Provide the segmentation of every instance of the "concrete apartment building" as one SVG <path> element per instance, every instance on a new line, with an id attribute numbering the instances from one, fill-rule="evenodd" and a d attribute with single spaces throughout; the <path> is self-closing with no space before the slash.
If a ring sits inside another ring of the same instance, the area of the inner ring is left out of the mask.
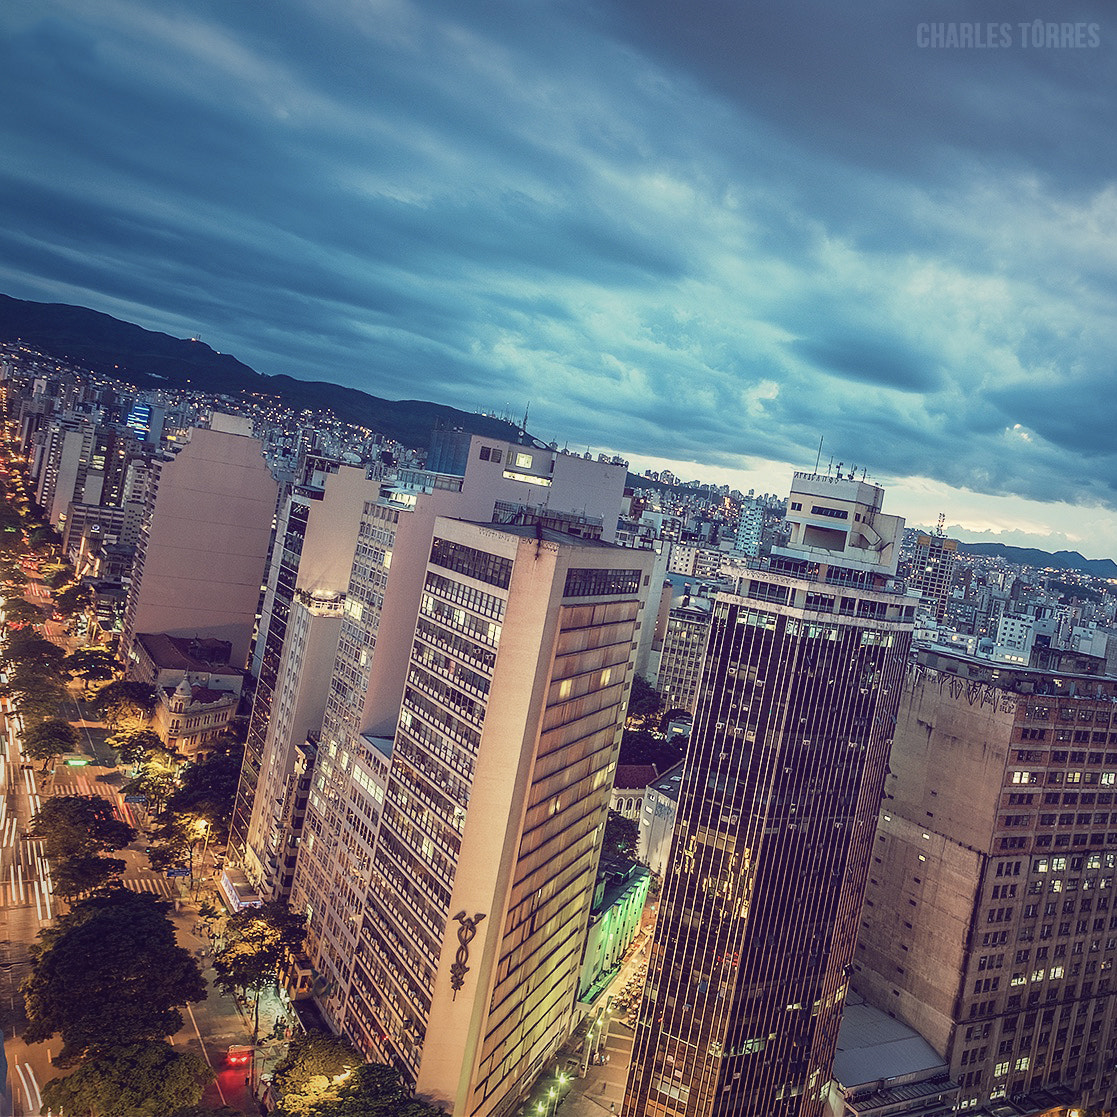
<path id="1" fill-rule="evenodd" d="M 1117 678 L 1009 666 L 929 648 L 918 651 L 903 688 L 885 800 L 873 853 L 853 981 L 868 999 L 918 1030 L 948 1063 L 951 1077 L 960 1084 L 959 1110 L 985 1114 L 1010 1101 L 1023 1113 L 1112 1108 L 1117 1090 L 1117 909 L 1114 905 L 1117 851 Z"/>
<path id="2" fill-rule="evenodd" d="M 631 679 L 635 642 L 655 556 L 529 524 L 471 523 L 439 517 L 431 526 L 403 660 L 404 678 L 390 732 L 340 736 L 344 728 L 328 707 L 295 878 L 293 901 L 309 913 L 308 953 L 331 986 L 319 1002 L 331 1024 L 351 1036 L 369 1055 L 395 1065 L 420 1095 L 459 1115 L 509 1112 L 566 1038 L 571 1026 L 598 857 Z M 347 615 L 359 620 L 373 584 L 356 586 L 356 569 L 347 600 Z M 357 633 L 344 627 L 335 676 L 348 676 L 347 641 Z M 390 590 L 384 594 L 379 632 L 386 633 Z M 382 700 L 383 689 L 368 685 L 368 706 Z M 374 515 L 361 535 L 373 544 Z"/>
<path id="3" fill-rule="evenodd" d="M 149 505 L 136 554 L 126 612 L 121 652 L 127 665 L 136 632 L 163 632 L 171 635 L 212 637 L 230 642 L 232 665 L 245 666 L 260 600 L 278 489 L 263 460 L 261 443 L 251 436 L 246 421 L 215 414 L 212 429 L 194 428 L 188 442 L 172 460 L 161 463 L 157 482 L 149 487 Z"/>
<path id="4" fill-rule="evenodd" d="M 346 591 L 358 543 L 358 528 L 366 504 L 379 498 L 379 484 L 366 478 L 364 469 L 313 459 L 305 462 L 298 484 L 289 498 L 276 537 L 260 629 L 257 658 L 259 670 L 231 830 L 230 850 L 263 899 L 286 899 L 292 883 L 306 790 L 303 781 L 308 764 L 307 739 L 320 731 L 340 633 Z"/>
<path id="5" fill-rule="evenodd" d="M 958 541 L 939 534 L 920 534 L 917 538 L 908 581 L 910 586 L 921 591 L 929 603 L 936 619 L 940 624 L 945 620 L 956 574 Z"/>
<path id="6" fill-rule="evenodd" d="M 848 478 L 796 472 L 789 501 L 790 543 L 740 572 L 736 593 L 717 595 L 682 781 L 671 853 L 660 901 L 623 1111 L 625 1117 L 820 1116 L 828 1104 L 832 1066 L 904 667 L 916 605 L 894 582 L 903 519 L 882 513 L 882 489 Z"/>

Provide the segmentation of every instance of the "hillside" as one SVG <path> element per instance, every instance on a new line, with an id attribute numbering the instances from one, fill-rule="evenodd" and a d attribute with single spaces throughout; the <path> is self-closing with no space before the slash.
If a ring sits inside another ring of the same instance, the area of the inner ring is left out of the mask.
<path id="1" fill-rule="evenodd" d="M 1117 564 L 1111 559 L 1087 559 L 1076 551 L 1061 551 L 1050 553 L 1039 549 L 1010 546 L 998 543 L 959 543 L 959 551 L 973 554 L 1003 558 L 1006 562 L 1034 567 L 1078 571 L 1094 577 L 1110 579 L 1117 578 Z"/>
<path id="2" fill-rule="evenodd" d="M 329 409 L 344 421 L 366 426 L 411 447 L 428 446 L 430 433 L 439 424 L 497 438 L 514 438 L 517 428 L 511 423 L 423 400 L 391 401 L 333 383 L 300 381 L 287 376 L 264 376 L 231 355 L 218 353 L 202 342 L 174 338 L 84 307 L 26 301 L 0 294 L 0 340 L 24 342 L 28 347 L 108 377 L 124 379 L 141 387 L 184 387 L 209 393 L 259 393 L 275 396 L 294 409 Z"/>

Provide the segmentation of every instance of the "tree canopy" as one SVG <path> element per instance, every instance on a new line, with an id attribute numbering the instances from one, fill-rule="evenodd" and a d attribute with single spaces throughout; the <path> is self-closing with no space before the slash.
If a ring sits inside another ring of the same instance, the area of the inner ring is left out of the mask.
<path id="1" fill-rule="evenodd" d="M 285 1057 L 275 1068 L 273 1080 L 280 1097 L 279 1114 L 304 1115 L 314 1103 L 322 1099 L 346 1073 L 364 1062 L 363 1056 L 345 1040 L 323 1032 L 309 1032 L 292 1039 Z"/>
<path id="2" fill-rule="evenodd" d="M 226 833 L 231 820 L 243 757 L 243 746 L 228 738 L 225 749 L 213 752 L 203 759 L 188 765 L 181 771 L 179 787 L 167 798 L 167 809 L 173 813 L 206 819 L 217 833 Z"/>
<path id="3" fill-rule="evenodd" d="M 45 800 L 32 821 L 31 833 L 43 840 L 45 852 L 52 861 L 95 854 L 124 848 L 135 838 L 136 832 L 128 825 L 115 817 L 111 803 L 98 796 L 67 796 L 55 797 Z"/>
<path id="4" fill-rule="evenodd" d="M 647 681 L 640 676 L 634 676 L 627 709 L 627 718 L 645 724 L 659 713 L 662 706 L 662 697 Z"/>
<path id="5" fill-rule="evenodd" d="M 307 1117 L 438 1117 L 443 1112 L 412 1097 L 401 1084 L 398 1073 L 390 1067 L 376 1063 L 363 1063 L 353 1068 L 341 1080 L 324 1091 L 321 1097 L 302 1112 Z M 284 1117 L 299 1111 L 284 1111 L 282 1105 L 276 1112 Z"/>
<path id="6" fill-rule="evenodd" d="M 635 820 L 627 818 L 616 811 L 610 809 L 606 822 L 602 850 L 602 855 L 635 860 L 639 833 L 639 825 Z"/>
<path id="7" fill-rule="evenodd" d="M 153 730 L 145 728 L 137 728 L 129 726 L 118 731 L 107 739 L 107 743 L 117 751 L 122 762 L 133 766 L 142 764 L 147 758 L 167 751 L 161 739 Z"/>
<path id="8" fill-rule="evenodd" d="M 154 711 L 156 702 L 155 688 L 148 684 L 129 680 L 116 680 L 101 688 L 94 700 L 94 707 L 105 722 L 115 729 L 121 728 L 130 722 L 141 723 L 146 722 Z"/>
<path id="9" fill-rule="evenodd" d="M 43 1104 L 59 1112 L 95 1114 L 99 1117 L 164 1117 L 200 1102 L 207 1081 L 213 1080 L 213 1073 L 203 1058 L 188 1052 L 180 1052 L 164 1041 L 153 1041 L 97 1051 L 68 1077 L 50 1080 L 42 1089 Z"/>
<path id="10" fill-rule="evenodd" d="M 213 957 L 217 983 L 226 991 L 240 990 L 255 993 L 255 1011 L 254 1038 L 258 1031 L 259 994 L 277 980 L 279 968 L 285 959 L 301 950 L 305 933 L 305 916 L 294 913 L 283 902 L 269 902 L 258 907 L 243 909 L 230 916 L 224 928 L 225 946 Z"/>
<path id="11" fill-rule="evenodd" d="M 90 1049 L 118 1048 L 175 1034 L 183 1022 L 177 1006 L 205 999 L 206 987 L 195 959 L 175 942 L 175 929 L 166 916 L 167 904 L 150 894 L 119 889 L 81 901 L 39 934 L 39 943 L 32 947 L 32 972 L 23 985 L 28 1022 L 23 1038 L 28 1042 L 40 1042 L 59 1032 L 63 1042 L 62 1058 L 78 1057 Z"/>
<path id="12" fill-rule="evenodd" d="M 88 647 L 76 649 L 65 658 L 65 666 L 71 675 L 82 679 L 87 689 L 90 682 L 111 680 L 116 676 L 119 666 L 113 653 L 104 647 Z"/>
<path id="13" fill-rule="evenodd" d="M 24 755 L 34 760 L 42 760 L 44 772 L 52 759 L 76 750 L 78 742 L 78 732 L 66 721 L 55 718 L 47 718 L 35 724 L 28 726 L 25 730 L 22 743 Z"/>

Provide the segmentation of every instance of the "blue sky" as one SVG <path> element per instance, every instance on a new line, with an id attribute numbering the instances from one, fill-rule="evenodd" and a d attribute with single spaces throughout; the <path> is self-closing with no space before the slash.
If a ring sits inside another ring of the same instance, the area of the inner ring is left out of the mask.
<path id="1" fill-rule="evenodd" d="M 579 448 L 609 449 L 689 475 L 782 492 L 789 467 L 811 466 L 823 435 L 824 458 L 858 464 L 890 486 L 889 510 L 928 525 L 941 509 L 960 534 L 1117 556 L 1117 183 L 1117 11 L 1095 0 L 691 0 L 499 0 L 413 3 L 406 0 L 10 0 L 0 7 L 0 290 L 22 298 L 79 303 L 178 336 L 196 335 L 267 373 L 341 381 L 380 395 L 531 414 L 533 432 Z M 977 47 L 946 46 L 980 22 Z"/>

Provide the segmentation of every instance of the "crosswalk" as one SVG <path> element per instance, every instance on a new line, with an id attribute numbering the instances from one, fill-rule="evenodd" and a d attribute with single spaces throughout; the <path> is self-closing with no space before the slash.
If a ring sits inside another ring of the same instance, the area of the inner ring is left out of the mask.
<path id="1" fill-rule="evenodd" d="M 145 892 L 161 896 L 165 898 L 175 898 L 179 893 L 177 881 L 162 877 L 154 876 L 123 876 L 122 883 L 127 889 L 137 892 Z"/>

